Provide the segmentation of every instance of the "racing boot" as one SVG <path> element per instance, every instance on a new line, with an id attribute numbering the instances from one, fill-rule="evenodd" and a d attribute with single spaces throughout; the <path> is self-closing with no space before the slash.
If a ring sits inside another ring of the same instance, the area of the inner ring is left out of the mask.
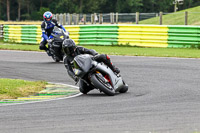
<path id="1" fill-rule="evenodd" d="M 114 72 L 118 74 L 120 73 L 119 67 L 118 69 L 116 66 L 112 65 L 111 61 L 109 56 L 105 54 L 98 54 L 100 55 L 95 55 L 93 59 L 99 62 L 103 62 L 105 64 Z"/>
<path id="2" fill-rule="evenodd" d="M 114 69 L 112 70 L 118 74 L 120 73 L 120 69 L 114 65 L 112 65 Z"/>
<path id="3" fill-rule="evenodd" d="M 110 58 L 107 54 L 106 56 L 107 60 L 106 60 L 105 64 L 114 72 L 118 74 L 120 73 L 120 69 L 114 65 L 112 63 L 110 60 Z"/>

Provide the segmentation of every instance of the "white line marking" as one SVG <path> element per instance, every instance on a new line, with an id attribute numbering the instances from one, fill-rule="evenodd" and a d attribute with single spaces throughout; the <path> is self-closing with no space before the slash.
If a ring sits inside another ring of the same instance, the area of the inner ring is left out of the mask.
<path id="1" fill-rule="evenodd" d="M 52 101 L 60 100 L 72 98 L 77 97 L 81 95 L 82 95 L 82 93 L 78 93 L 78 94 L 70 96 L 60 98 L 50 99 L 38 101 L 27 102 L 23 103 L 10 103 L 6 104 L 6 103 L 1 105 L 0 103 L 0 107 L 5 106 L 17 105 L 26 104 L 38 103 Z M 76 86 L 71 85 L 60 83 L 47 82 L 50 83 L 64 85 L 65 85 L 75 88 L 79 88 Z"/>
<path id="2" fill-rule="evenodd" d="M 76 88 L 78 89 L 79 87 L 73 85 L 60 83 L 51 82 L 47 82 L 49 83 L 61 85 L 66 85 L 71 87 Z"/>

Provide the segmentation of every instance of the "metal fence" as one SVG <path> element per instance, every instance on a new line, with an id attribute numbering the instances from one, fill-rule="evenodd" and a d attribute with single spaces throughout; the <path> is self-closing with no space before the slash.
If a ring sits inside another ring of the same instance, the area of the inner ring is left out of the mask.
<path id="1" fill-rule="evenodd" d="M 58 20 L 61 24 L 75 25 L 80 24 L 92 24 L 101 23 L 99 24 L 106 23 L 110 23 L 112 24 L 117 23 L 115 24 L 122 23 L 132 23 L 136 22 L 137 16 L 141 22 L 141 20 L 142 20 L 151 18 L 159 16 L 159 13 L 124 13 L 107 13 L 101 14 L 103 13 L 85 14 L 73 14 L 65 13 L 63 14 L 54 14 L 53 18 Z"/>
<path id="2" fill-rule="evenodd" d="M 157 25 L 173 25 L 173 22 L 178 20 L 173 18 L 174 16 L 172 15 L 175 15 L 175 18 L 178 16 L 178 19 L 182 21 L 181 22 L 176 24 L 177 25 L 198 25 L 193 21 L 198 21 L 199 18 L 200 20 L 200 12 L 190 12 L 184 11 L 186 12 L 167 13 L 162 12 L 156 13 L 138 13 L 140 12 L 132 13 L 104 13 L 82 14 L 71 14 L 67 13 L 61 14 L 54 14 L 54 18 L 58 20 L 61 24 L 65 25 L 65 24 L 69 25 L 96 24 L 120 24 L 124 23 L 129 24 L 135 23 L 136 24 L 152 24 L 150 23 L 145 23 L 141 20 L 149 19 L 150 18 L 154 18 L 154 20 L 152 22 Z M 161 16 L 166 15 L 168 14 L 172 14 L 167 17 L 163 17 Z M 172 23 L 169 22 L 171 21 Z"/>
<path id="3" fill-rule="evenodd" d="M 0 39 L 3 38 L 3 25 L 0 25 Z"/>

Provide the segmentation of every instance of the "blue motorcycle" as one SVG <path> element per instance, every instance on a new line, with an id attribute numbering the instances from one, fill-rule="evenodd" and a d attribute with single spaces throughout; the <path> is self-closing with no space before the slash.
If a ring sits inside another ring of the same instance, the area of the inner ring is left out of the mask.
<path id="1" fill-rule="evenodd" d="M 53 30 L 53 31 L 49 37 L 50 41 L 48 43 L 48 47 L 49 51 L 46 51 L 50 53 L 46 53 L 51 56 L 54 61 L 57 62 L 63 61 L 63 58 L 64 54 L 62 50 L 62 44 L 64 40 L 69 38 L 69 33 L 64 31 L 64 30 L 55 26 Z"/>

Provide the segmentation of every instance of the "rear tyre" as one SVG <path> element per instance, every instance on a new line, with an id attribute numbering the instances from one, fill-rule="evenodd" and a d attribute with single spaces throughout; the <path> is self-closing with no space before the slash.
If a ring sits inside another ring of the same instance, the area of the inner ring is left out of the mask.
<path id="1" fill-rule="evenodd" d="M 112 86 L 108 83 L 104 83 L 98 78 L 97 77 L 94 73 L 91 77 L 91 81 L 96 88 L 103 92 L 107 95 L 110 96 L 114 96 L 115 95 L 115 91 Z"/>

